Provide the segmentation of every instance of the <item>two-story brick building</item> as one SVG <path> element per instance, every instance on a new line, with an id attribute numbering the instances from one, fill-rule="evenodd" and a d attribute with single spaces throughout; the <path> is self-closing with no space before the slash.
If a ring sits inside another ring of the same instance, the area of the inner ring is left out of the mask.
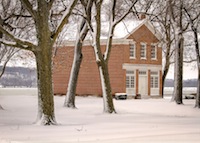
<path id="1" fill-rule="evenodd" d="M 126 32 L 127 36 L 123 37 L 123 31 L 119 31 L 120 27 L 116 28 L 116 35 L 123 38 L 115 38 L 113 41 L 111 56 L 109 62 L 109 72 L 112 90 L 112 94 L 119 93 L 126 93 L 129 95 L 134 95 L 138 94 L 145 95 L 161 95 L 162 83 L 162 50 L 159 46 L 159 33 L 155 32 L 153 27 L 148 20 L 141 20 L 143 21 L 136 22 L 132 31 Z M 94 52 L 93 48 L 90 41 L 85 41 L 82 51 L 83 53 L 83 59 L 80 71 L 77 88 L 77 95 L 101 95 L 102 93 L 101 86 L 98 69 L 95 59 Z M 54 58 L 53 80 L 54 84 L 54 94 L 66 94 L 68 82 L 72 65 L 74 49 L 74 42 L 66 41 L 64 45 L 58 49 L 56 56 Z M 102 50 L 105 50 L 106 40 L 101 39 Z"/>

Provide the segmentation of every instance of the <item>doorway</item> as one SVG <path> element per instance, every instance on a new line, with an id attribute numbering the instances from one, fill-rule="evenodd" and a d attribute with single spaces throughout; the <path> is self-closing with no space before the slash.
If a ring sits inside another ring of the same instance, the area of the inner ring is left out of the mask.
<path id="1" fill-rule="evenodd" d="M 139 86 L 138 89 L 138 93 L 142 95 L 147 95 L 148 87 L 147 76 L 147 72 L 145 71 L 139 71 L 139 78 L 138 83 L 139 81 L 138 86 Z"/>

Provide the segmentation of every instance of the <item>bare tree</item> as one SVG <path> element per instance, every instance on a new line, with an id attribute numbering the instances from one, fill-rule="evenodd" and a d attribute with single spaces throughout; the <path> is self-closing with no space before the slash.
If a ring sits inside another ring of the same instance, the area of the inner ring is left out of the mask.
<path id="1" fill-rule="evenodd" d="M 182 99 L 182 92 L 183 68 L 183 53 L 184 39 L 184 35 L 183 37 L 184 32 L 187 28 L 188 27 L 188 23 L 184 21 L 184 15 L 183 11 L 184 5 L 184 1 L 182 0 L 175 1 L 171 0 L 169 0 L 168 5 L 170 10 L 171 20 L 172 23 L 175 36 L 175 63 L 174 78 L 175 76 L 174 85 L 174 94 L 172 98 L 172 102 L 173 101 L 175 100 L 177 104 L 183 104 Z"/>
<path id="2" fill-rule="evenodd" d="M 82 45 L 85 38 L 87 34 L 89 29 L 87 25 L 86 20 L 83 14 L 81 18 L 81 23 L 77 32 L 77 33 L 74 52 L 74 57 L 71 71 L 70 76 L 69 82 L 68 83 L 68 87 L 64 104 L 65 107 L 74 108 L 76 108 L 75 103 L 75 99 L 77 83 L 80 67 L 82 60 L 83 57 L 82 52 Z M 93 0 L 85 0 L 87 1 L 82 0 L 81 2 L 86 14 L 89 21 L 90 21 L 91 17 L 91 11 L 93 3 Z"/>
<path id="3" fill-rule="evenodd" d="M 5 71 L 6 67 L 7 64 L 14 55 L 17 51 L 18 53 L 18 50 L 14 49 L 14 48 L 3 45 L 1 45 L 0 50 L 0 79 L 2 77 Z"/>
<path id="4" fill-rule="evenodd" d="M 110 20 L 109 23 L 109 27 L 107 39 L 106 49 L 104 53 L 102 52 L 100 39 L 101 33 L 101 18 L 102 10 L 103 0 L 98 0 L 100 1 L 94 1 L 94 12 L 95 10 L 94 22 L 90 21 L 87 21 L 89 26 L 90 30 L 93 40 L 92 43 L 93 41 L 92 47 L 93 45 L 96 61 L 99 71 L 101 82 L 103 98 L 104 108 L 104 112 L 109 113 L 114 113 L 116 112 L 114 107 L 111 89 L 109 74 L 108 69 L 108 63 L 110 56 L 112 45 L 113 36 L 114 30 L 117 24 L 123 20 L 132 10 L 132 9 L 138 1 L 136 0 L 130 2 L 132 3 L 126 3 L 128 4 L 128 8 L 125 13 L 121 14 L 121 16 L 117 16 L 116 11 L 117 0 L 110 1 L 110 11 L 109 16 Z"/>
<path id="5" fill-rule="evenodd" d="M 0 67 L 1 65 L 0 70 L 0 78 L 1 78 L 5 71 L 6 66 L 9 61 L 18 50 L 8 46 L 6 46 L 0 43 Z M 2 13 L 1 11 L 1 15 L 5 16 L 4 17 L 8 15 L 8 11 L 5 10 L 10 8 L 9 7 L 11 3 L 11 1 L 9 0 L 8 1 L 7 3 L 3 3 L 2 1 L 1 6 L 2 4 L 1 8 L 6 12 Z M 0 30 L 0 38 L 3 38 L 3 34 Z M 3 26 L 3 22 L 0 18 L 0 25 Z"/>
<path id="6" fill-rule="evenodd" d="M 200 8 L 200 2 L 197 0 L 193 0 L 190 5 L 187 6 L 189 7 L 184 7 L 184 9 L 188 18 L 192 32 L 193 32 L 194 38 L 195 48 L 197 60 L 198 75 L 197 88 L 197 93 L 195 107 L 200 108 L 200 51 L 198 37 L 198 30 L 197 30 L 200 25 L 199 23 L 200 21 L 200 13 L 198 9 Z"/>
<path id="7" fill-rule="evenodd" d="M 74 58 L 73 64 L 71 72 L 70 79 L 68 85 L 68 90 L 67 92 L 65 101 L 64 106 L 72 108 L 75 108 L 75 101 L 76 87 L 78 76 L 78 74 L 82 58 L 81 48 L 82 44 L 81 43 L 81 47 L 78 41 L 81 40 L 83 41 L 83 39 L 81 39 L 85 34 L 84 30 L 86 31 L 88 29 L 84 29 L 85 19 L 86 19 L 89 24 L 91 24 L 90 17 L 91 19 L 91 11 L 90 13 L 91 9 L 86 9 L 85 14 L 88 17 L 83 17 L 85 18 L 84 20 L 83 18 L 84 22 L 82 21 L 81 27 L 79 27 L 82 28 L 82 32 L 79 28 L 79 31 L 78 30 L 80 36 L 77 36 L 78 38 L 76 42 Z M 119 11 L 123 11 L 125 9 L 118 9 L 121 7 L 117 7 L 112 10 L 117 9 L 117 11 L 116 13 L 112 13 L 116 15 L 119 14 Z M 127 16 L 131 9 L 131 7 L 128 12 L 126 10 L 126 14 L 122 17 L 121 18 L 117 23 L 118 23 Z M 82 1 L 81 1 L 83 6 L 85 7 L 87 6 L 86 2 Z M 91 5 L 88 7 L 91 7 L 92 3 L 92 1 L 88 1 L 88 5 Z M 113 34 L 114 30 L 114 27 L 112 32 L 112 33 L 108 33 L 112 35 Z M 109 8 L 109 17 L 110 15 L 111 10 Z M 92 30 L 93 30 L 90 26 L 92 25 L 89 26 L 91 31 Z M 108 46 L 111 46 L 112 42 L 108 43 L 111 44 Z M 77 45 L 79 44 L 79 46 L 77 49 Z M 114 6 L 115 8 L 116 4 Z M 88 10 L 89 10 L 88 13 L 87 10 Z M 83 35 L 83 36 L 80 35 L 84 34 Z M 116 25 L 113 26 L 115 27 Z M 111 41 L 110 39 L 109 41 Z M 86 25 L 87 27 L 87 24 Z"/>
<path id="8" fill-rule="evenodd" d="M 6 46 L 0 43 L 0 78 L 2 77 L 5 71 L 6 67 L 7 64 L 14 55 L 17 51 L 18 52 L 19 49 L 15 49 L 12 47 Z M 5 4 L 1 3 L 2 5 L 2 7 L 1 8 L 5 10 L 9 8 L 11 2 L 10 0 Z M 0 38 L 3 38 L 3 34 L 0 30 Z M 0 18 L 0 25 L 3 26 L 3 22 Z M 7 15 L 7 12 L 3 13 L 0 14 L 2 15 Z M 3 108 L 0 104 L 0 109 L 4 109 Z"/>
<path id="9" fill-rule="evenodd" d="M 162 97 L 164 96 L 164 92 L 165 82 L 170 66 L 172 62 L 170 61 L 172 56 L 174 52 L 174 50 L 172 50 L 172 45 L 173 39 L 171 38 L 172 36 L 171 32 L 171 28 L 170 24 L 165 26 L 166 30 L 165 28 L 166 43 L 166 47 L 164 51 L 165 55 L 165 61 L 163 70 L 162 79 L 163 86 L 162 87 Z"/>
<path id="10" fill-rule="evenodd" d="M 19 8 L 24 9 L 24 13 L 18 12 L 14 8 L 9 17 L 1 17 L 4 26 L 0 25 L 0 30 L 3 34 L 3 38 L 0 39 L 0 43 L 10 46 L 17 47 L 23 49 L 28 50 L 33 52 L 36 58 L 37 69 L 38 85 L 38 114 L 37 123 L 44 125 L 49 125 L 56 124 L 54 109 L 53 93 L 52 84 L 52 56 L 53 46 L 59 34 L 62 30 L 64 26 L 67 22 L 72 11 L 78 0 L 74 0 L 67 4 L 67 10 L 63 14 L 56 27 L 53 26 L 52 21 L 52 8 L 56 1 L 52 0 L 46 1 L 42 0 L 36 1 L 22 0 L 16 1 L 15 7 L 18 6 Z M 17 37 L 11 30 L 4 28 L 7 26 L 14 28 L 18 27 L 24 24 L 28 24 L 28 28 L 25 29 L 30 31 L 24 31 L 24 35 L 30 34 L 34 35 L 28 40 L 23 37 Z M 11 19 L 15 19 L 10 22 Z M 14 4 L 10 5 L 13 7 Z"/>
<path id="11" fill-rule="evenodd" d="M 164 88 L 165 80 L 169 70 L 170 66 L 173 62 L 172 61 L 172 57 L 174 53 L 174 51 L 172 45 L 174 40 L 174 36 L 172 30 L 172 25 L 170 19 L 171 19 L 170 14 L 170 9 L 167 5 L 167 1 L 154 1 L 154 2 L 152 5 L 156 8 L 152 10 L 154 11 L 149 11 L 149 15 L 151 20 L 155 26 L 159 31 L 162 31 L 162 39 L 160 39 L 162 43 L 163 51 L 164 55 L 163 57 L 164 61 L 162 79 L 162 84 L 163 82 L 162 91 L 162 98 L 164 95 Z"/>

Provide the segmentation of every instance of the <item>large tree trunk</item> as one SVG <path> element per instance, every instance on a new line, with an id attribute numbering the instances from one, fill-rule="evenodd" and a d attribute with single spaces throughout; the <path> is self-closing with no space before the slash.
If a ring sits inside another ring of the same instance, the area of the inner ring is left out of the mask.
<path id="1" fill-rule="evenodd" d="M 195 19 L 199 17 L 199 15 L 193 19 L 192 18 L 190 14 L 185 7 L 184 9 L 190 21 L 191 26 L 194 36 L 195 48 L 197 60 L 198 76 L 197 87 L 197 91 L 196 98 L 195 107 L 200 108 L 200 52 L 198 38 L 197 26 L 198 27 L 196 24 L 197 27 L 195 27 L 195 22 L 194 24 Z"/>
<path id="2" fill-rule="evenodd" d="M 169 70 L 169 65 L 170 67 L 169 61 L 166 61 L 163 72 L 162 79 L 163 86 L 162 87 L 162 99 L 164 97 L 164 93 L 165 81 L 167 75 Z"/>
<path id="3" fill-rule="evenodd" d="M 68 88 L 64 104 L 65 107 L 74 108 L 76 108 L 75 104 L 75 100 L 76 90 L 78 78 L 80 67 L 82 60 L 82 43 L 79 38 L 79 40 L 77 44 L 76 44 L 74 52 L 74 56 L 73 63 L 70 75 L 69 83 L 68 84 Z"/>
<path id="4" fill-rule="evenodd" d="M 172 44 L 171 39 L 171 28 L 170 24 L 168 24 L 166 25 L 165 26 L 165 32 L 167 44 L 166 45 L 166 49 L 165 60 L 164 71 L 163 69 L 162 80 L 163 85 L 162 88 L 162 97 L 164 97 L 164 94 L 165 80 L 169 70 L 170 64 L 171 64 L 170 61 L 171 53 L 170 55 L 171 49 L 171 42 Z M 166 24 L 166 22 L 164 23 Z"/>
<path id="5" fill-rule="evenodd" d="M 175 6 L 172 0 L 169 0 L 169 8 L 171 16 L 171 20 L 173 27 L 174 25 L 175 39 L 175 60 L 174 77 L 174 92 L 172 97 L 172 101 L 174 101 L 178 104 L 183 104 L 182 99 L 182 87 L 183 63 L 183 47 L 184 41 L 183 32 L 183 21 L 182 23 L 183 17 L 183 1 L 178 1 L 178 3 L 177 7 L 175 7 Z M 175 13 L 175 8 L 176 10 L 176 12 Z"/>
<path id="6" fill-rule="evenodd" d="M 110 80 L 108 70 L 108 66 L 106 62 L 105 61 L 101 61 L 101 63 L 98 63 L 99 70 L 101 82 L 102 90 L 103 101 L 104 105 L 103 103 L 104 111 L 106 113 L 116 113 L 115 109 L 114 108 L 113 99 L 111 89 Z"/>
<path id="7" fill-rule="evenodd" d="M 177 104 L 183 104 L 182 99 L 182 82 L 183 76 L 182 78 L 183 72 L 183 45 L 184 39 L 182 34 L 180 32 L 178 35 L 178 41 L 176 47 L 177 48 L 175 52 L 176 52 L 175 61 L 176 66 L 175 67 L 176 72 L 175 76 L 174 89 L 174 100 L 175 100 Z"/>
<path id="8" fill-rule="evenodd" d="M 36 123 L 38 124 L 47 125 L 52 125 L 56 124 L 54 112 L 54 102 L 53 97 L 52 78 L 52 60 L 51 62 L 52 55 L 52 51 L 49 47 L 49 50 L 43 50 L 37 53 L 36 56 L 37 67 L 38 89 L 38 114 Z"/>
<path id="9" fill-rule="evenodd" d="M 85 38 L 89 30 L 87 25 L 86 20 L 85 18 L 82 18 L 81 23 L 79 29 L 77 33 L 77 38 L 76 40 L 74 52 L 74 56 L 73 63 L 70 75 L 70 78 L 68 83 L 68 87 L 64 104 L 65 107 L 74 108 L 76 108 L 75 104 L 75 100 L 76 90 L 78 78 L 80 67 L 82 60 L 83 56 L 82 55 L 82 45 Z M 88 16 L 88 20 L 92 19 L 91 18 L 91 10 L 93 2 L 93 0 L 88 0 L 87 2 L 86 12 Z"/>
<path id="10" fill-rule="evenodd" d="M 102 54 L 100 41 L 101 29 L 101 12 L 102 0 L 98 1 L 94 1 L 96 13 L 95 17 L 96 27 L 92 29 L 93 33 L 93 44 L 94 52 L 96 60 L 97 65 L 99 70 L 101 82 L 103 98 L 104 108 L 104 112 L 108 113 L 112 113 L 115 112 L 112 95 L 110 82 L 108 68 L 108 61 L 104 54 Z M 91 27 L 91 22 L 90 25 Z"/>
<path id="11" fill-rule="evenodd" d="M 36 20 L 36 25 L 38 44 L 38 49 L 41 49 L 34 52 L 36 57 L 38 82 L 38 112 L 37 123 L 44 125 L 52 125 L 56 124 L 54 110 L 54 106 L 52 78 L 52 49 L 53 43 L 51 37 L 51 32 L 49 26 L 49 15 L 48 6 L 46 2 L 44 1 L 38 1 L 38 7 L 40 7 L 40 9 L 38 9 L 38 14 Z"/>
<path id="12" fill-rule="evenodd" d="M 197 88 L 196 100 L 195 107 L 200 108 L 200 61 L 196 63 L 198 63 L 198 75 Z"/>
<path id="13" fill-rule="evenodd" d="M 193 29 L 195 40 L 195 46 L 197 58 L 197 62 L 198 74 L 197 89 L 197 91 L 196 100 L 195 107 L 200 108 L 200 58 L 199 47 L 198 36 L 197 29 L 193 27 L 192 29 Z"/>
<path id="14" fill-rule="evenodd" d="M 170 64 L 170 56 L 171 46 L 168 42 L 167 47 L 166 56 L 165 57 L 166 61 L 164 67 L 162 78 L 162 84 L 163 82 L 162 91 L 162 98 L 164 95 L 164 90 L 165 80 L 169 70 Z"/>

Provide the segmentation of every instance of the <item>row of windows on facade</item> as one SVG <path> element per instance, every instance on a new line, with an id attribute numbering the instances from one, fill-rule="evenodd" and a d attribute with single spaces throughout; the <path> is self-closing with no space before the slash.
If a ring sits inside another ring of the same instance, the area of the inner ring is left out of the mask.
<path id="1" fill-rule="evenodd" d="M 146 44 L 145 43 L 141 43 L 140 48 L 140 58 L 142 59 L 146 59 L 146 52 L 147 54 L 146 50 L 147 52 L 146 48 Z M 155 44 L 151 44 L 151 59 L 155 60 L 156 58 L 157 60 L 157 52 L 156 45 Z M 136 58 L 136 48 L 135 44 L 130 44 L 130 58 Z"/>
<path id="2" fill-rule="evenodd" d="M 126 88 L 135 88 L 135 78 L 134 71 L 127 71 L 126 74 Z M 153 72 L 149 73 L 151 74 L 150 82 L 151 86 L 151 88 L 158 88 L 159 86 L 159 81 L 158 72 L 151 71 Z M 141 75 L 145 76 L 147 74 L 146 71 L 139 71 L 139 75 Z"/>

